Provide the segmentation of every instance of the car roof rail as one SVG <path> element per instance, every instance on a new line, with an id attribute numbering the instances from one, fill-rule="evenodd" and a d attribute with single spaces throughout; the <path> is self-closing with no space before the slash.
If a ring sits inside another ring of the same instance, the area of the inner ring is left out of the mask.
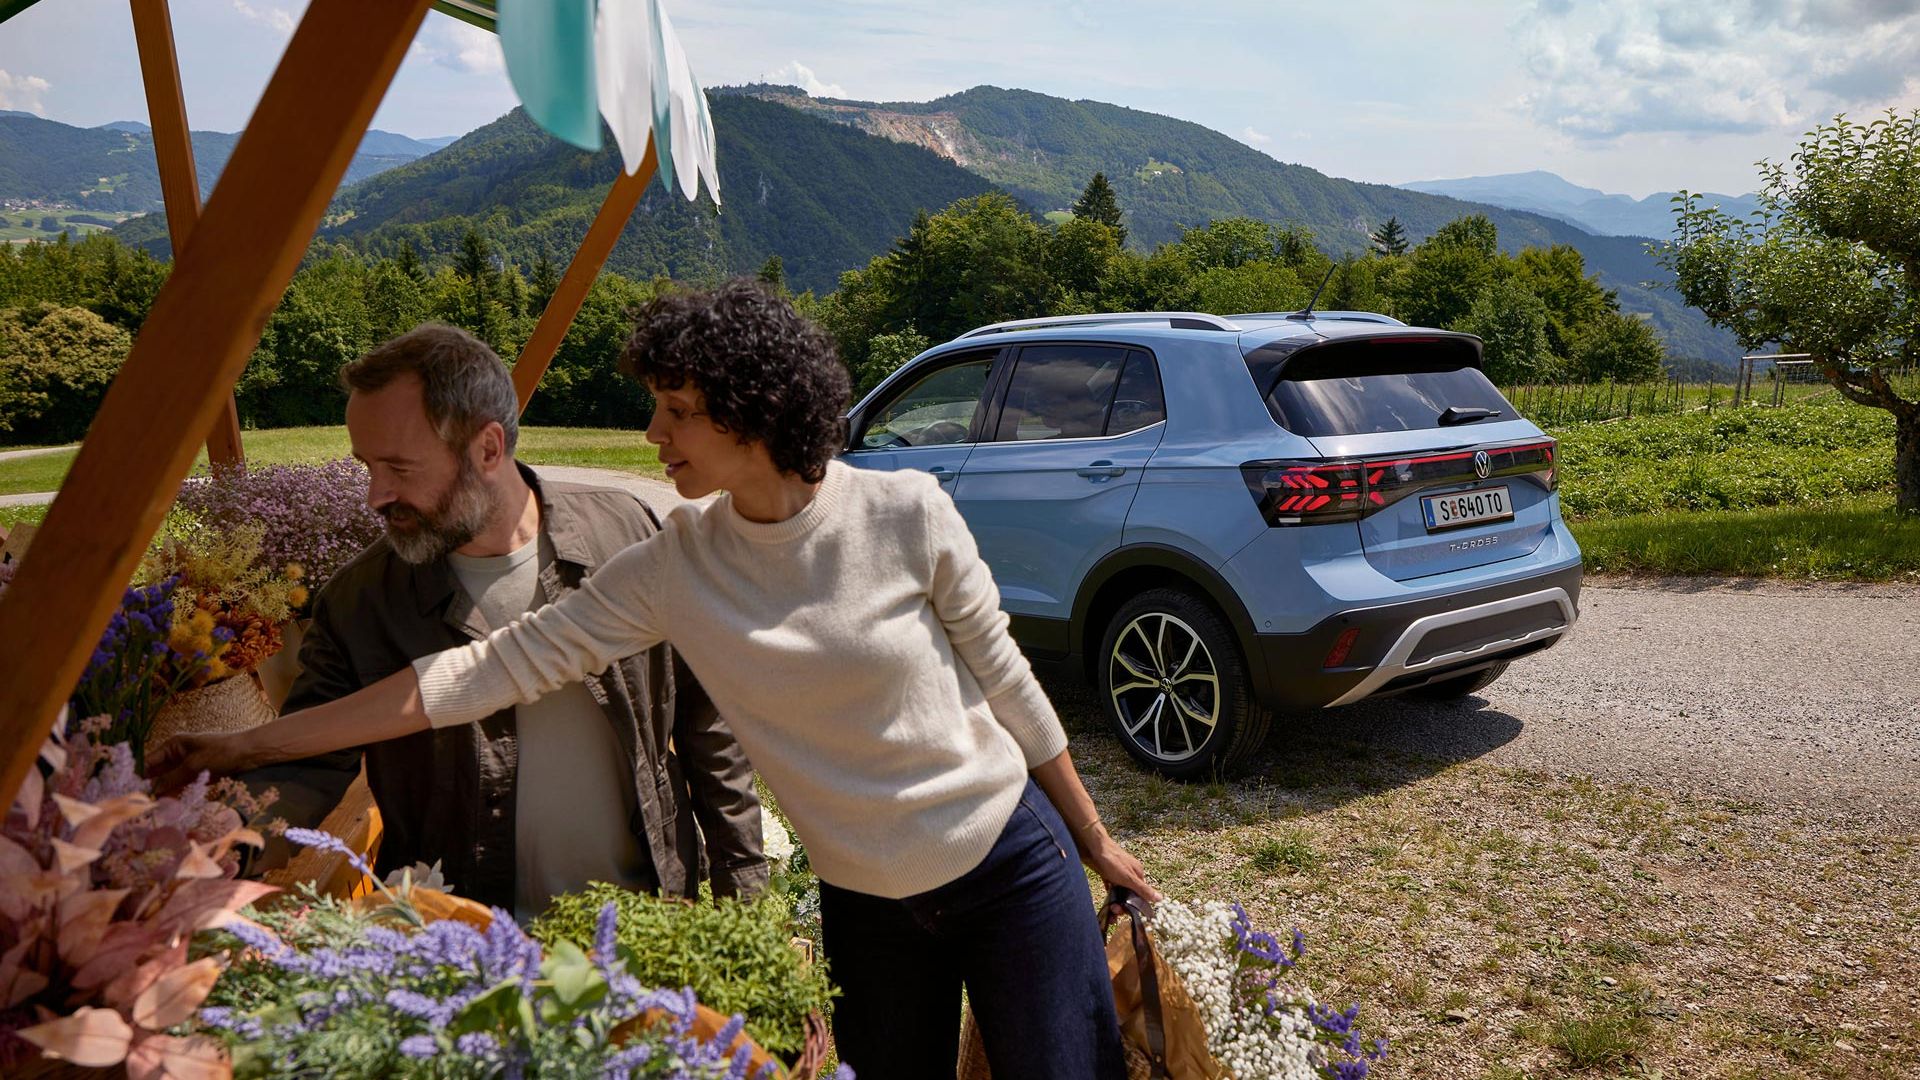
<path id="1" fill-rule="evenodd" d="M 959 336 L 963 339 L 993 334 L 1058 327 L 1120 325 L 1165 322 L 1170 328 L 1238 333 L 1241 327 L 1216 315 L 1193 312 L 1129 312 L 1058 316 L 1006 321 L 978 327 Z"/>
<path id="2" fill-rule="evenodd" d="M 1261 319 L 1303 321 L 1324 320 L 1351 321 L 1375 323 L 1386 325 L 1407 325 L 1400 320 L 1378 313 L 1350 310 L 1309 311 L 1242 313 L 1229 316 L 1234 319 Z"/>

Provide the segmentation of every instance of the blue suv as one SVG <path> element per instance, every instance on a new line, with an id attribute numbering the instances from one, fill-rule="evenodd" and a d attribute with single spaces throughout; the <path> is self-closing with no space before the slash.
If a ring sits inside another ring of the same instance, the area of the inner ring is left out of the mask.
<path id="1" fill-rule="evenodd" d="M 1479 338 L 1404 325 L 1383 315 L 1334 311 L 1237 315 L 1138 313 L 1035 319 L 984 326 L 912 359 L 851 410 L 845 461 L 860 468 L 925 470 L 949 490 L 994 574 L 1016 639 L 1038 664 L 1059 663 L 1093 681 L 1112 729 L 1135 758 L 1176 778 L 1230 770 L 1260 746 L 1273 715 L 1398 694 L 1451 700 L 1484 688 L 1516 658 L 1554 645 L 1573 629 L 1581 580 L 1580 553 L 1562 518 L 1555 486 L 1555 442 L 1518 414 L 1483 374 Z"/>

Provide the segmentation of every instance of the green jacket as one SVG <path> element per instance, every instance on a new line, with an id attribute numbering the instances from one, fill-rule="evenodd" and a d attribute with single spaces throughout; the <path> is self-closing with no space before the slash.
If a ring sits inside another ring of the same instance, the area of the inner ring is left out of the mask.
<path id="1" fill-rule="evenodd" d="M 756 895 L 767 883 L 759 807 L 750 766 L 705 692 L 668 645 L 634 655 L 586 681 L 627 755 L 637 794 L 631 828 L 649 855 L 662 894 L 692 897 L 709 874 L 715 895 Z M 420 862 L 442 861 L 445 878 L 463 897 L 512 910 L 514 893 L 517 736 L 511 707 L 468 726 L 420 732 L 392 741 L 262 770 L 245 777 L 255 787 L 273 784 L 284 793 L 280 809 L 293 823 L 311 826 L 338 802 L 364 760 L 384 831 L 375 868 L 382 874 Z M 317 594 L 312 622 L 299 652 L 302 670 L 282 710 L 290 713 L 345 696 L 410 664 L 416 658 L 484 637 L 491 629 L 444 559 L 416 566 L 402 561 L 382 537 L 334 575 Z M 558 599 L 618 551 L 658 531 L 654 514 L 626 491 L 541 480 L 522 464 L 521 471 L 540 501 L 541 525 L 555 551 L 555 564 L 540 577 L 549 603 Z"/>

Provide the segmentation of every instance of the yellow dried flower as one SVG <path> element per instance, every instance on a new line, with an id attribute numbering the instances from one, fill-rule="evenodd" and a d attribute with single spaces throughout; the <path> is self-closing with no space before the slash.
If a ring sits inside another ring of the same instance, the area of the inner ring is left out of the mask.
<path id="1" fill-rule="evenodd" d="M 309 597 L 308 590 L 303 586 L 297 586 L 289 591 L 287 599 L 291 606 L 297 608 L 306 604 Z"/>
<path id="2" fill-rule="evenodd" d="M 290 580 L 297 581 L 304 579 L 306 573 L 303 565 L 298 562 L 289 562 L 285 569 L 285 574 Z"/>

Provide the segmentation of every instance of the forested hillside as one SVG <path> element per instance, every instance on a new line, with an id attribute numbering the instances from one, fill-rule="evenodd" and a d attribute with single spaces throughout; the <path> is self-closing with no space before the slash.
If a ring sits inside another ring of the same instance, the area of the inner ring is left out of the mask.
<path id="1" fill-rule="evenodd" d="M 144 124 L 122 122 L 95 128 L 81 128 L 14 111 L 0 115 L 0 199 L 66 204 L 83 209 L 110 211 L 148 211 L 163 205 L 151 133 Z M 347 173 L 346 183 L 359 181 L 428 153 L 432 148 L 405 137 L 375 130 L 369 132 Z M 203 193 L 210 191 L 239 137 L 236 133 L 192 132 L 193 149 Z"/>
<path id="2" fill-rule="evenodd" d="M 992 181 L 1040 211 L 1066 208 L 1094 172 L 1103 172 L 1115 186 L 1133 247 L 1145 251 L 1180 238 L 1183 229 L 1230 217 L 1250 217 L 1277 225 L 1309 227 L 1317 245 L 1333 255 L 1365 251 L 1371 231 L 1395 217 L 1415 243 L 1462 216 L 1484 211 L 1496 225 L 1505 251 L 1567 243 L 1579 249 L 1607 287 L 1618 290 L 1623 309 L 1648 315 L 1678 355 L 1722 357 L 1738 354 L 1733 342 L 1667 291 L 1644 284 L 1666 277 L 1635 239 L 1595 236 L 1557 218 L 1329 176 L 1311 168 L 1278 160 L 1199 124 L 1113 105 L 984 86 L 931 101 L 879 104 L 810 98 L 796 88 L 760 85 L 721 91 L 757 96 L 938 152 Z"/>

